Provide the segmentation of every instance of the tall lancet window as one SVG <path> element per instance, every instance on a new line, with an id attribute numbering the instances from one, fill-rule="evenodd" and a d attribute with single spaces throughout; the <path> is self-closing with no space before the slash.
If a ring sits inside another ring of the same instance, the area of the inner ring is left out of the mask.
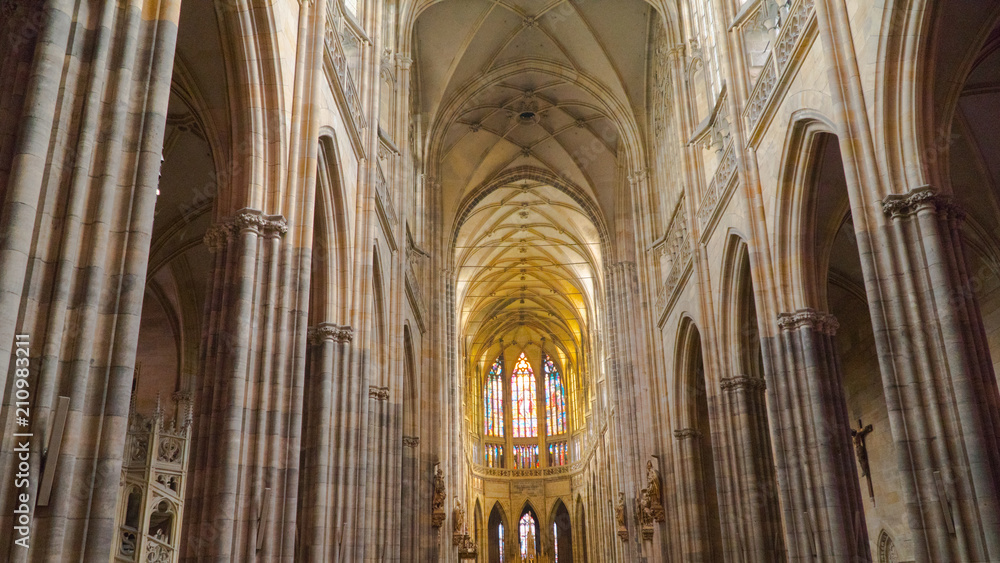
<path id="1" fill-rule="evenodd" d="M 547 432 L 549 436 L 557 435 L 565 433 L 567 429 L 566 400 L 566 392 L 559 372 L 547 354 L 543 358 L 543 367 L 545 374 L 545 388 Z"/>
<path id="2" fill-rule="evenodd" d="M 501 356 L 493 363 L 484 385 L 484 430 L 486 436 L 497 437 L 504 437 L 504 403 L 503 380 L 503 361 Z"/>
<path id="3" fill-rule="evenodd" d="M 524 352 L 522 352 L 513 369 L 511 380 L 513 418 L 512 422 L 514 438 L 524 438 L 537 437 L 536 390 L 536 381 L 532 370 Z"/>
<path id="4" fill-rule="evenodd" d="M 538 550 L 537 523 L 531 512 L 526 511 L 520 520 L 519 525 L 520 546 L 521 560 L 526 562 L 536 560 L 536 555 Z"/>

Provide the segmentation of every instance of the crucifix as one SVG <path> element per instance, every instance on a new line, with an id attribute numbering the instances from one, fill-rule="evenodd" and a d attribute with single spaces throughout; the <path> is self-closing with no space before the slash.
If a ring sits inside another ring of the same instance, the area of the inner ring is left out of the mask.
<path id="1" fill-rule="evenodd" d="M 874 497 L 873 488 L 866 445 L 866 436 L 874 430 L 871 424 L 864 426 L 862 420 L 858 418 L 858 429 L 851 429 L 851 433 L 853 440 L 857 458 L 861 469 L 861 476 L 867 478 L 869 495 L 874 505 Z"/>

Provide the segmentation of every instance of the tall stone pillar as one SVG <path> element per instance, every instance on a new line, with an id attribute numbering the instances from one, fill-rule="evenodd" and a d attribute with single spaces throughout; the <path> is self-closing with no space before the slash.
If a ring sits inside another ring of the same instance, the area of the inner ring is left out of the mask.
<path id="1" fill-rule="evenodd" d="M 734 506 L 723 512 L 723 518 L 733 521 L 727 528 L 736 532 L 727 537 L 727 560 L 767 563 L 784 559 L 785 555 L 782 527 L 767 418 L 765 395 L 766 383 L 763 377 L 740 375 L 721 379 L 723 417 L 730 448 L 737 474 L 728 476 L 734 488 Z"/>
<path id="2" fill-rule="evenodd" d="M 708 501 L 704 488 L 708 485 L 703 481 L 701 440 L 705 439 L 701 432 L 694 428 L 684 428 L 673 431 L 677 446 L 677 459 L 680 466 L 679 472 L 680 484 L 678 490 L 680 498 L 678 504 L 681 508 L 683 524 L 681 528 L 682 532 L 681 550 L 683 561 L 694 562 L 708 562 L 712 560 L 711 536 L 708 532 L 709 528 L 709 517 L 706 509 Z"/>
<path id="3" fill-rule="evenodd" d="M 784 502 L 788 561 L 870 561 L 871 557 L 865 524 L 839 362 L 834 341 L 838 323 L 832 315 L 809 309 L 778 315 L 779 332 L 778 341 L 773 342 L 775 362 L 771 400 L 771 421 L 776 439 L 778 480 Z"/>
<path id="4" fill-rule="evenodd" d="M 281 381 L 284 365 L 272 365 L 271 360 L 276 355 L 274 334 L 281 331 L 278 296 L 280 281 L 280 237 L 288 230 L 284 218 L 245 208 L 231 220 L 214 225 L 205 236 L 205 242 L 215 253 L 215 265 L 207 308 L 207 332 L 202 347 L 196 402 L 198 409 L 193 442 L 194 452 L 186 500 L 191 506 L 184 523 L 185 560 L 227 561 L 234 559 L 250 561 L 264 553 L 276 554 L 287 547 L 275 546 L 272 531 L 279 529 L 287 495 L 293 503 L 296 491 L 286 491 L 286 481 L 294 470 L 297 475 L 297 454 L 292 462 L 282 447 L 274 448 L 274 433 L 280 443 L 299 431 L 288 424 L 294 414 L 285 399 Z"/>
<path id="5" fill-rule="evenodd" d="M 883 374 L 890 374 L 886 381 L 886 397 L 893 437 L 902 456 L 901 467 L 909 474 L 904 477 L 917 561 L 969 560 L 980 561 L 1000 559 L 1000 518 L 998 512 L 1000 473 L 1000 398 L 983 325 L 959 230 L 962 213 L 949 199 L 926 186 L 904 194 L 886 196 L 881 206 L 887 220 L 877 235 L 886 255 L 896 270 L 892 277 L 878 280 L 885 325 L 881 337 L 889 345 L 879 350 Z"/>
<path id="6" fill-rule="evenodd" d="M 116 531 L 114 525 L 139 327 L 181 0 L 165 0 L 157 3 L 48 1 L 3 2 L 0 29 L 0 357 L 4 393 L 0 431 L 0 524 L 0 561 L 107 560 Z M 44 450 L 53 429 L 53 413 L 60 396 L 69 397 L 69 411 L 59 451 Z M 31 523 L 27 549 L 13 542 L 24 537 L 14 531 L 16 511 L 23 504 Z M 55 472 L 47 504 L 39 505 L 42 462 Z M 26 468 L 14 448 L 27 443 Z M 28 401 L 30 409 L 18 411 L 18 401 Z M 28 479 L 15 478 L 26 469 Z"/>
<path id="7" fill-rule="evenodd" d="M 353 336 L 352 328 L 331 323 L 322 323 L 309 329 L 310 355 L 305 385 L 308 390 L 304 416 L 302 468 L 299 515 L 299 548 L 296 555 L 307 561 L 327 561 L 332 559 L 337 540 L 335 483 L 331 470 L 337 451 L 337 444 L 334 440 L 335 431 L 334 412 L 343 378 L 337 376 L 342 373 L 349 344 Z"/>

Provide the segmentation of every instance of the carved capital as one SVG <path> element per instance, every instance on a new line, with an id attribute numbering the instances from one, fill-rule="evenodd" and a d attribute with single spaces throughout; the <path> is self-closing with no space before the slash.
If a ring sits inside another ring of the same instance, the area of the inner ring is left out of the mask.
<path id="1" fill-rule="evenodd" d="M 236 231 L 241 232 L 246 230 L 267 236 L 276 235 L 282 235 L 286 233 L 288 229 L 286 219 L 280 215 L 266 215 L 262 211 L 250 208 L 246 208 L 237 212 L 232 222 Z"/>
<path id="2" fill-rule="evenodd" d="M 839 327 L 838 321 L 832 314 L 820 312 L 813 309 L 808 308 L 799 310 L 793 313 L 783 313 L 778 315 L 778 326 L 783 330 L 791 331 L 803 327 L 807 327 L 824 334 L 834 335 Z"/>
<path id="3" fill-rule="evenodd" d="M 321 345 L 324 341 L 329 340 L 338 343 L 347 343 L 352 341 L 354 332 L 352 327 L 344 325 L 338 325 L 334 323 L 324 323 L 309 328 L 307 337 L 310 344 L 315 345 Z"/>
<path id="4" fill-rule="evenodd" d="M 211 253 L 215 253 L 225 248 L 229 241 L 236 232 L 234 225 L 229 222 L 221 222 L 215 224 L 208 228 L 204 236 L 203 241 L 206 246 Z"/>
<path id="5" fill-rule="evenodd" d="M 631 186 L 637 186 L 646 179 L 647 173 L 647 169 L 643 168 L 634 170 L 628 177 L 628 180 Z"/>
<path id="6" fill-rule="evenodd" d="M 420 438 L 416 436 L 403 436 L 402 441 L 404 447 L 415 448 L 419 446 Z"/>
<path id="7" fill-rule="evenodd" d="M 385 387 L 369 386 L 369 397 L 376 400 L 388 400 L 389 396 L 389 388 Z"/>
<path id="8" fill-rule="evenodd" d="M 964 217 L 964 210 L 954 202 L 950 196 L 940 194 L 929 186 L 921 186 L 905 194 L 892 194 L 885 197 L 882 201 L 882 210 L 887 217 L 894 218 L 906 217 L 928 209 L 947 215 L 960 220 Z"/>
<path id="9" fill-rule="evenodd" d="M 749 390 L 766 389 L 766 384 L 765 379 L 761 377 L 745 375 L 738 375 L 732 377 L 722 378 L 720 382 L 721 389 L 725 391 Z"/>
<path id="10" fill-rule="evenodd" d="M 678 429 L 673 432 L 675 439 L 682 440 L 693 438 L 696 439 L 700 439 L 702 435 L 700 431 L 696 429 L 692 428 L 686 428 L 682 429 Z"/>

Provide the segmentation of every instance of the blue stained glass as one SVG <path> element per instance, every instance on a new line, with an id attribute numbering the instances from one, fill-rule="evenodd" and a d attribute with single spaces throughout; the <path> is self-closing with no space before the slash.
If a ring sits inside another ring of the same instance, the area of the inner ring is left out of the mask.
<path id="1" fill-rule="evenodd" d="M 551 436 L 567 432 L 566 397 L 566 392 L 559 372 L 556 368 L 550 357 L 546 354 L 543 359 L 543 367 L 545 374 L 546 410 L 547 433 Z"/>
<path id="2" fill-rule="evenodd" d="M 536 390 L 536 379 L 523 351 L 513 369 L 511 382 L 513 417 L 513 436 L 517 438 L 537 437 Z"/>
<path id="3" fill-rule="evenodd" d="M 503 364 L 502 357 L 498 357 L 493 364 L 484 384 L 484 418 L 485 434 L 489 436 L 504 437 L 504 421 Z"/>

